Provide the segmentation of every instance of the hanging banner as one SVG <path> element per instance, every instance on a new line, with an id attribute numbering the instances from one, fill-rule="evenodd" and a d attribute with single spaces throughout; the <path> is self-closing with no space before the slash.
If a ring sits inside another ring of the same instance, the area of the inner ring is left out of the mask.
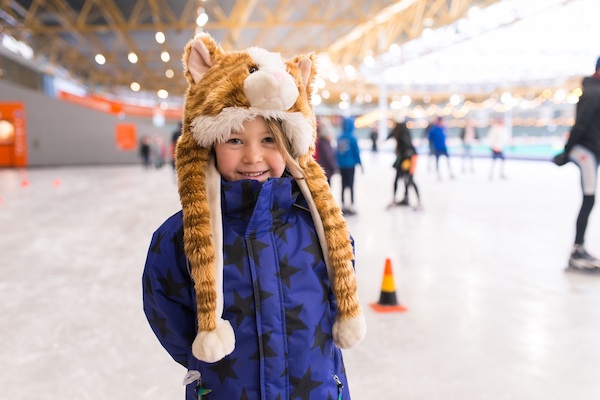
<path id="1" fill-rule="evenodd" d="M 27 165 L 27 147 L 26 134 L 25 111 L 23 103 L 6 103 L 0 102 L 0 167 L 23 167 Z"/>
<path id="2" fill-rule="evenodd" d="M 116 145 L 117 149 L 122 150 L 134 150 L 137 148 L 136 131 L 136 124 L 116 124 Z"/>

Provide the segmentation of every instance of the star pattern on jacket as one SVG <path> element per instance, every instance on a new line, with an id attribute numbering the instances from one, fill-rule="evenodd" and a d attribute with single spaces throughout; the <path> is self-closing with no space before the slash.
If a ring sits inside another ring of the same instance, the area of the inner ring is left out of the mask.
<path id="1" fill-rule="evenodd" d="M 162 338 L 165 338 L 167 334 L 172 333 L 173 333 L 167 326 L 166 322 L 166 318 L 164 318 L 160 317 L 153 309 L 152 314 L 153 316 L 149 321 L 152 327 L 158 328 L 158 329 Z"/>
<path id="2" fill-rule="evenodd" d="M 184 233 L 183 226 L 181 226 L 181 228 L 171 237 L 170 241 L 173 245 L 175 249 L 176 255 L 178 257 L 184 255 L 183 239 Z"/>
<path id="3" fill-rule="evenodd" d="M 317 237 L 315 233 L 311 231 L 310 234 L 311 240 L 310 244 L 302 249 L 304 251 L 308 253 L 312 256 L 314 260 L 314 264 L 312 265 L 317 265 L 319 262 L 323 260 L 322 251 Z"/>
<path id="4" fill-rule="evenodd" d="M 331 335 L 326 333 L 322 328 L 322 324 L 320 322 L 315 328 L 315 334 L 313 344 L 311 349 L 316 349 L 314 348 L 320 347 L 323 355 L 325 354 L 325 349 L 328 339 L 329 341 L 332 337 Z"/>
<path id="5" fill-rule="evenodd" d="M 263 333 L 260 338 L 260 339 L 262 343 L 262 354 L 263 358 L 272 357 L 276 357 L 279 355 L 269 346 L 268 342 L 271 340 L 272 332 L 267 332 L 269 333 Z M 259 360 L 261 356 L 257 353 L 255 353 L 249 358 L 253 360 Z"/>
<path id="6" fill-rule="evenodd" d="M 297 268 L 289 265 L 287 255 L 285 255 L 280 262 L 280 267 L 279 271 L 275 274 L 277 278 L 281 280 L 288 288 L 291 288 L 290 278 L 301 270 L 301 268 Z"/>
<path id="7" fill-rule="evenodd" d="M 255 314 L 254 309 L 254 297 L 252 294 L 245 298 L 240 295 L 237 291 L 234 291 L 234 301 L 232 305 L 228 307 L 226 311 L 235 315 L 236 323 L 238 326 L 242 323 L 245 318 L 250 317 L 254 317 Z"/>
<path id="8" fill-rule="evenodd" d="M 228 378 L 233 379 L 238 379 L 238 375 L 236 373 L 234 369 L 234 365 L 238 358 L 225 357 L 225 358 L 213 364 L 208 364 L 208 368 L 216 374 L 220 380 L 221 384 Z"/>
<path id="9" fill-rule="evenodd" d="M 181 294 L 181 290 L 187 287 L 189 283 L 181 282 L 177 282 L 173 277 L 171 270 L 169 269 L 165 278 L 159 276 L 158 280 L 162 286 L 165 290 L 165 296 L 169 298 L 176 297 L 183 298 L 185 297 Z"/>
<path id="10" fill-rule="evenodd" d="M 163 237 L 164 239 L 165 234 L 160 232 L 157 232 L 156 239 L 154 243 L 152 245 L 150 249 L 150 251 L 156 254 L 161 254 L 161 250 L 160 248 Z"/>
<path id="11" fill-rule="evenodd" d="M 249 235 L 250 243 L 248 243 L 248 244 L 252 251 L 252 257 L 255 264 L 256 265 L 260 266 L 259 260 L 260 258 L 260 252 L 264 249 L 270 247 L 269 244 L 260 241 L 256 239 L 256 230 Z"/>
<path id="12" fill-rule="evenodd" d="M 329 299 L 329 288 L 325 282 L 323 281 L 325 280 L 320 280 L 320 282 L 322 289 L 323 296 L 321 304 L 325 304 Z"/>
<path id="13" fill-rule="evenodd" d="M 311 375 L 311 368 L 308 368 L 304 376 L 300 377 L 290 376 L 290 382 L 294 388 L 294 389 L 290 397 L 292 399 L 297 399 L 308 400 L 310 397 L 310 393 L 316 388 L 325 382 L 312 380 Z"/>
<path id="14" fill-rule="evenodd" d="M 239 270 L 241 275 L 244 276 L 244 262 L 247 256 L 247 250 L 242 238 L 238 237 L 231 245 L 224 245 L 224 265 L 234 265 Z"/>
<path id="15" fill-rule="evenodd" d="M 286 309 L 285 313 L 286 319 L 286 333 L 289 339 L 291 334 L 295 331 L 301 330 L 308 329 L 308 326 L 304 323 L 300 317 L 300 314 L 303 308 L 302 303 L 300 305 L 290 309 Z"/>
<path id="16" fill-rule="evenodd" d="M 152 284 L 152 280 L 148 274 L 147 273 L 144 277 L 144 294 L 152 296 L 153 294 Z"/>

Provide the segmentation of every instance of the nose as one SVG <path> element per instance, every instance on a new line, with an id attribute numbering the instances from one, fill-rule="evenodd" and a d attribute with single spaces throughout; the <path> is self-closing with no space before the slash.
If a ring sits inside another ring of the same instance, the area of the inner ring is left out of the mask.
<path id="1" fill-rule="evenodd" d="M 251 164 L 256 163 L 262 161 L 263 155 L 262 157 L 262 152 L 260 148 L 260 146 L 252 144 L 245 146 L 242 160 L 244 163 Z"/>
<path id="2" fill-rule="evenodd" d="M 284 74 L 280 71 L 275 70 L 275 71 L 272 72 L 272 76 L 278 81 L 279 81 L 283 80 L 284 76 Z"/>

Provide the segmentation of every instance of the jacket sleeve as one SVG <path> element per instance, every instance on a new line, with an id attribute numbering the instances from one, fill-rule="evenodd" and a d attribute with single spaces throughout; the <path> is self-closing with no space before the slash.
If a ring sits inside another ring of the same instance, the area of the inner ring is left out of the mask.
<path id="1" fill-rule="evenodd" d="M 196 323 L 195 302 L 193 296 L 193 287 L 191 278 L 187 270 L 186 260 L 182 250 L 182 245 L 177 242 L 180 235 L 165 230 L 161 227 L 153 236 L 142 277 L 144 311 L 151 328 L 162 345 L 175 361 L 187 368 L 193 340 L 196 334 Z"/>
<path id="2" fill-rule="evenodd" d="M 600 100 L 597 93 L 592 93 L 596 96 L 591 96 L 584 93 L 577 106 L 575 123 L 571 130 L 568 141 L 565 146 L 565 152 L 569 152 L 589 130 L 589 126 L 600 108 Z"/>

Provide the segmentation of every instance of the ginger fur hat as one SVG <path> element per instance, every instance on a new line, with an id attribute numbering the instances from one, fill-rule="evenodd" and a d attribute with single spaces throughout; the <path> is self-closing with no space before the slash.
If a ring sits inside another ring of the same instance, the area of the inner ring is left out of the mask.
<path id="1" fill-rule="evenodd" d="M 196 293 L 198 332 L 192 346 L 193 355 L 200 360 L 211 363 L 219 361 L 235 349 L 235 334 L 229 321 L 222 319 L 223 307 L 223 242 L 221 208 L 221 177 L 216 168 L 212 146 L 227 141 L 231 132 L 241 130 L 245 121 L 261 116 L 266 119 L 280 120 L 294 157 L 300 168 L 287 164 L 288 169 L 295 178 L 308 203 L 324 255 L 328 274 L 337 303 L 337 316 L 332 331 L 334 343 L 342 349 L 352 348 L 362 340 L 366 332 L 366 325 L 358 299 L 356 278 L 353 267 L 353 252 L 345 220 L 331 193 L 323 170 L 312 157 L 316 135 L 315 119 L 310 99 L 313 81 L 316 75 L 315 55 L 297 56 L 285 61 L 279 55 L 254 46 L 244 51 L 226 52 L 207 33 L 200 33 L 187 44 L 183 56 L 184 73 L 189 85 L 185 95 L 182 134 L 176 146 L 176 167 L 179 194 L 183 213 L 184 247 Z"/>

